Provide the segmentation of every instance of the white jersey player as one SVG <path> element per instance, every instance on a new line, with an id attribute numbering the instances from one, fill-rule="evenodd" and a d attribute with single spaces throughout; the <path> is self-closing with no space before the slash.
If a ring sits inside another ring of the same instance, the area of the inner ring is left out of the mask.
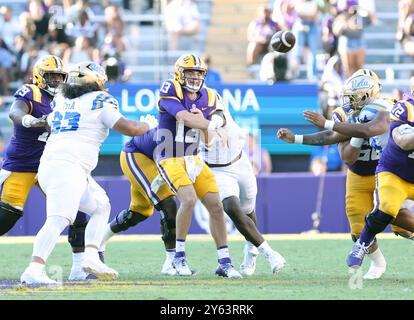
<path id="1" fill-rule="evenodd" d="M 119 110 L 117 101 L 105 91 L 104 87 L 107 77 L 102 67 L 92 62 L 85 62 L 77 65 L 69 73 L 69 84 L 63 86 L 62 91 L 55 99 L 53 110 L 48 119 L 51 129 L 51 134 L 41 158 L 38 174 L 38 180 L 47 200 L 47 219 L 44 225 L 35 238 L 33 252 L 32 261 L 21 276 L 21 282 L 28 284 L 55 284 L 54 280 L 50 279 L 45 272 L 45 262 L 52 251 L 59 236 L 66 226 L 73 222 L 79 209 L 91 216 L 85 231 L 85 255 L 82 264 L 83 272 L 95 275 L 99 278 L 114 278 L 119 274 L 101 262 L 98 255 L 98 251 L 110 213 L 110 202 L 104 190 L 95 182 L 90 173 L 97 165 L 100 146 L 108 135 L 110 127 L 129 136 L 142 135 L 151 128 L 150 124 L 132 121 L 123 117 Z"/>
<path id="2" fill-rule="evenodd" d="M 226 145 L 217 136 L 209 137 L 209 141 L 204 144 L 201 153 L 202 158 L 212 170 L 215 175 L 216 181 L 224 208 L 224 210 L 232 220 L 239 231 L 246 239 L 246 243 L 244 251 L 244 260 L 239 271 L 243 274 L 251 275 L 255 272 L 256 260 L 259 250 L 263 252 L 270 265 L 274 274 L 282 269 L 285 263 L 285 259 L 277 252 L 273 250 L 257 229 L 256 224 L 255 206 L 256 202 L 257 188 L 256 178 L 254 174 L 252 166 L 247 156 L 243 150 L 245 142 L 245 135 L 240 127 L 236 124 L 228 110 L 223 108 L 223 115 L 225 119 L 225 124 L 223 127 L 228 140 Z"/>

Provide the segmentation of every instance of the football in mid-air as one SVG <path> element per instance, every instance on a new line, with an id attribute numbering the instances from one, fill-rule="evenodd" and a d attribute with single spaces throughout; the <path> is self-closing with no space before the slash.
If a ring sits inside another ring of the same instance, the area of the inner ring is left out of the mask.
<path id="1" fill-rule="evenodd" d="M 296 40 L 295 36 L 292 32 L 285 30 L 284 30 L 276 32 L 272 37 L 271 40 L 271 45 L 274 50 L 278 52 L 285 53 L 289 51 L 294 47 Z"/>

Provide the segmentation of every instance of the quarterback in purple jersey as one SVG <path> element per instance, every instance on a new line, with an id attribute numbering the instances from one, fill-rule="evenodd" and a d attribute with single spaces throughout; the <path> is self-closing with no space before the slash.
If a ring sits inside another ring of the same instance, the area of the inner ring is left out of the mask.
<path id="1" fill-rule="evenodd" d="M 206 64 L 196 54 L 184 54 L 176 62 L 174 68 L 174 79 L 165 81 L 161 87 L 158 105 L 159 109 L 159 124 L 156 137 L 157 147 L 154 152 L 159 172 L 168 185 L 177 195 L 180 201 L 180 207 L 177 213 L 176 224 L 176 251 L 173 263 L 177 275 L 192 275 L 193 271 L 189 268 L 185 254 L 185 241 L 191 221 L 193 210 L 198 197 L 210 213 L 210 223 L 211 233 L 216 244 L 219 258 L 219 264 L 215 274 L 220 276 L 240 278 L 242 276 L 232 267 L 227 244 L 227 234 L 223 210 L 213 172 L 209 168 L 198 156 L 201 131 L 216 131 L 220 138 L 225 140 L 225 135 L 222 127 L 226 120 L 217 113 L 217 94 L 211 89 L 203 86 L 207 70 Z"/>

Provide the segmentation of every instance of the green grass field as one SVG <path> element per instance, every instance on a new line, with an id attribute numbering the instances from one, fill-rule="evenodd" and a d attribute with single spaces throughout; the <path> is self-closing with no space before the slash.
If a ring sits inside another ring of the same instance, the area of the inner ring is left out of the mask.
<path id="1" fill-rule="evenodd" d="M 66 282 L 60 289 L 38 288 L 32 289 L 21 287 L 17 281 L 29 261 L 32 248 L 31 239 L 24 239 L 23 243 L 18 243 L 12 238 L 0 238 L 0 299 L 140 299 L 185 299 L 194 300 L 217 299 L 221 300 L 232 299 L 270 300 L 281 299 L 414 299 L 414 247 L 413 242 L 385 235 L 385 239 L 380 239 L 380 244 L 388 263 L 388 270 L 382 279 L 373 281 L 364 281 L 361 289 L 351 289 L 349 283 L 350 276 L 344 261 L 352 244 L 347 236 L 326 236 L 321 236 L 308 238 L 302 236 L 278 237 L 269 237 L 269 243 L 285 257 L 288 264 L 278 275 L 272 275 L 264 257 L 259 255 L 256 275 L 242 279 L 227 279 L 219 278 L 214 275 L 217 258 L 213 241 L 205 237 L 188 238 L 187 251 L 190 266 L 197 271 L 197 275 L 187 278 L 168 277 L 159 274 L 165 256 L 161 242 L 154 237 L 124 236 L 117 237 L 107 246 L 106 263 L 120 272 L 120 278 L 115 281 L 90 281 L 82 283 Z M 48 266 L 57 265 L 62 266 L 64 280 L 68 276 L 71 264 L 70 246 L 64 241 L 60 241 L 48 262 Z M 230 240 L 229 245 L 234 264 L 238 268 L 242 259 L 243 240 Z M 367 270 L 369 263 L 366 259 L 363 271 Z"/>

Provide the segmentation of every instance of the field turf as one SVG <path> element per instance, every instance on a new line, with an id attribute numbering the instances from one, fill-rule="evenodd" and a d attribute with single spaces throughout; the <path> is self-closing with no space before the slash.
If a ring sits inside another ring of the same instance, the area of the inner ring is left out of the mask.
<path id="1" fill-rule="evenodd" d="M 242 279 L 226 279 L 215 277 L 214 272 L 218 260 L 213 242 L 206 236 L 190 236 L 187 242 L 187 253 L 190 266 L 198 272 L 196 276 L 183 278 L 170 277 L 159 274 L 165 256 L 162 244 L 158 236 L 118 236 L 107 246 L 106 263 L 120 272 L 120 278 L 114 281 L 65 282 L 60 288 L 29 288 L 20 286 L 18 280 L 29 261 L 32 249 L 31 238 L 0 237 L 0 299 L 122 299 L 152 300 L 157 299 L 200 300 L 211 299 L 215 300 L 242 299 L 256 300 L 303 299 L 377 299 L 381 300 L 394 299 L 414 299 L 414 247 L 413 242 L 387 234 L 381 236 L 379 241 L 383 252 L 387 259 L 389 269 L 381 280 L 361 282 L 358 275 L 351 277 L 345 264 L 345 258 L 352 244 L 347 235 L 322 235 L 312 236 L 291 235 L 285 236 L 266 236 L 270 244 L 286 258 L 288 264 L 278 275 L 272 275 L 264 257 L 259 255 L 256 275 Z M 49 274 L 59 272 L 61 266 L 64 280 L 68 277 L 71 264 L 71 252 L 66 240 L 61 238 L 48 262 Z M 238 268 L 242 260 L 243 242 L 239 236 L 229 238 L 230 250 L 234 265 Z M 363 271 L 368 269 L 369 262 L 366 258 Z"/>

